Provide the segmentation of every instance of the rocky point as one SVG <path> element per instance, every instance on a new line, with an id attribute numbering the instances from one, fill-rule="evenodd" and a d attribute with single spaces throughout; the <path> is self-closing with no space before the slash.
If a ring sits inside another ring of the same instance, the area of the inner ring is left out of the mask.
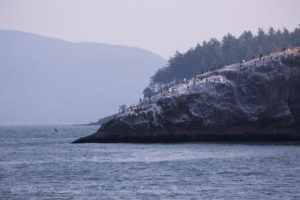
<path id="1" fill-rule="evenodd" d="M 133 105 L 122 113 L 117 114 L 107 122 L 103 124 L 97 132 L 91 135 L 77 139 L 74 143 L 95 142 L 105 143 L 110 142 L 176 142 L 199 141 L 300 141 L 300 47 L 298 47 L 247 61 L 227 66 L 198 75 L 191 79 L 170 88 L 160 94 L 145 99 L 138 103 Z"/>

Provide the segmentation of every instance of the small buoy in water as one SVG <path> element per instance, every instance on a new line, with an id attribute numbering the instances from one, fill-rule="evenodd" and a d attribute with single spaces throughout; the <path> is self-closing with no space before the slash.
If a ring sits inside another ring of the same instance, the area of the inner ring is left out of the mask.
<path id="1" fill-rule="evenodd" d="M 56 129 L 53 130 L 56 132 L 58 132 L 58 130 Z"/>

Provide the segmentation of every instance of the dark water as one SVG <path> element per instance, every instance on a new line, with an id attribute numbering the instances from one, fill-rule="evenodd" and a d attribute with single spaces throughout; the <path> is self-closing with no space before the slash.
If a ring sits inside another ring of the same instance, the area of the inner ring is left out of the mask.
<path id="1" fill-rule="evenodd" d="M 70 144 L 70 142 L 79 137 L 94 132 L 98 127 L 92 126 L 6 126 L 0 128 L 0 199 L 7 199 L 231 199 L 300 199 L 300 148 L 299 144 L 284 143 L 280 144 L 237 144 L 203 143 L 167 144 Z M 54 128 L 58 128 L 58 132 L 54 132 Z"/>

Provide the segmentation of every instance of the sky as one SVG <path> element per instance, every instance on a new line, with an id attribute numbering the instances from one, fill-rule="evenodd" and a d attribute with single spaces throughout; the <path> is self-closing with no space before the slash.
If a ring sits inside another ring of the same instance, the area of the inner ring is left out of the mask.
<path id="1" fill-rule="evenodd" d="M 277 29 L 282 29 L 285 27 L 290 31 L 297 27 L 300 23 L 300 0 L 294 0 L 182 0 L 63 0 L 0 0 L 0 29 L 18 30 L 61 39 L 74 42 L 88 41 L 93 42 L 131 46 L 147 49 L 166 58 L 174 55 L 176 51 L 184 52 L 200 43 L 211 38 L 216 38 L 220 40 L 225 34 L 230 33 L 236 36 L 240 35 L 244 30 L 250 30 L 256 34 L 259 27 L 267 30 L 271 26 Z"/>

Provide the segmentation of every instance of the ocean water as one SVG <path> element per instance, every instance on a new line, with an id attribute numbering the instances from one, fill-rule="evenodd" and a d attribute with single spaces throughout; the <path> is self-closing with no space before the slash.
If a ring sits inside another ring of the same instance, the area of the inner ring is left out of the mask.
<path id="1" fill-rule="evenodd" d="M 0 126 L 0 199 L 137 199 L 263 199 L 300 199 L 300 145 L 296 143 L 198 143 L 166 144 L 70 144 L 74 139 L 95 132 L 98 127 L 94 126 Z M 56 127 L 58 132 L 53 131 Z"/>

